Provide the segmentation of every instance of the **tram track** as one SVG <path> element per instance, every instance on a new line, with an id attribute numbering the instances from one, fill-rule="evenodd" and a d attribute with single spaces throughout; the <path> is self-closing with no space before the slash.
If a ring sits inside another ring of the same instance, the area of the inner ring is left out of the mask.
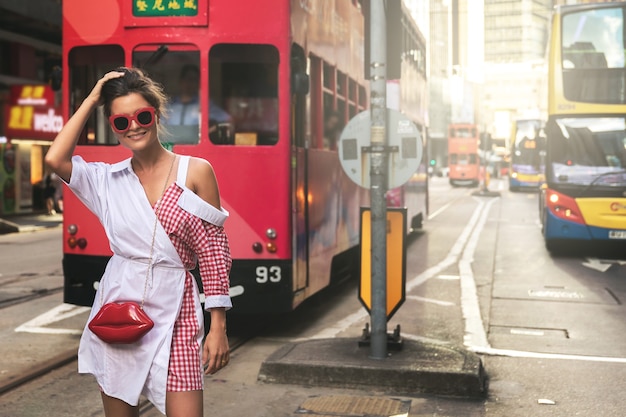
<path id="1" fill-rule="evenodd" d="M 50 288 L 38 290 L 33 290 L 33 292 L 21 295 L 16 296 L 8 299 L 0 299 L 0 309 L 2 309 L 29 302 L 51 295 L 56 294 L 63 291 L 63 287 L 56 287 L 54 288 Z M 0 293 L 2 297 L 4 297 L 1 287 L 0 288 Z"/>
<path id="2" fill-rule="evenodd" d="M 52 371 L 77 362 L 77 349 L 73 348 L 64 352 L 61 352 L 47 360 L 28 369 L 29 370 L 13 380 L 0 384 L 0 399 L 5 395 L 18 388 L 33 382 Z M 244 333 L 240 335 L 229 337 L 229 343 L 231 355 L 244 345 L 255 338 L 261 329 L 245 330 Z M 139 404 L 140 415 L 144 415 L 154 409 L 151 403 L 146 399 L 142 399 Z"/>
<path id="3" fill-rule="evenodd" d="M 51 295 L 63 291 L 62 278 L 59 286 L 57 283 L 59 275 L 57 270 L 47 274 L 31 273 L 24 273 L 8 277 L 3 277 L 0 273 L 0 309 L 2 309 L 31 301 Z M 48 282 L 51 280 L 55 282 Z"/>

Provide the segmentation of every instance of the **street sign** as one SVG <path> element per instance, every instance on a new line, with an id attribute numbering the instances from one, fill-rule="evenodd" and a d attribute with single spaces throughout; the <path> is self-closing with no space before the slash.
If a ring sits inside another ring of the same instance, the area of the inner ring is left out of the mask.
<path id="1" fill-rule="evenodd" d="M 387 109 L 387 134 L 389 154 L 387 180 L 389 189 L 399 187 L 408 181 L 418 168 L 422 158 L 423 146 L 421 134 L 415 124 L 403 114 L 393 109 Z M 370 111 L 366 110 L 358 114 L 350 120 L 342 132 L 339 144 L 339 156 L 342 167 L 350 179 L 362 187 L 370 189 L 370 140 L 371 132 Z"/>
<path id="2" fill-rule="evenodd" d="M 405 300 L 406 264 L 406 248 L 405 244 L 406 230 L 406 218 L 407 212 L 405 208 L 388 208 L 387 213 L 386 278 L 386 309 L 387 321 L 391 318 Z M 361 208 L 361 274 L 359 288 L 359 299 L 369 313 L 371 309 L 371 292 L 372 284 L 371 261 L 371 210 L 367 208 Z"/>

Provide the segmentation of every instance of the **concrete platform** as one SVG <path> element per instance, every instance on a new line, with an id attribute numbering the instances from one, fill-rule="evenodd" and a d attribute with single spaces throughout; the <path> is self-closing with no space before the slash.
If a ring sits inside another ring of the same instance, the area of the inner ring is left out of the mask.
<path id="1" fill-rule="evenodd" d="M 411 340 L 403 340 L 403 348 L 398 351 L 389 351 L 389 358 L 381 360 L 369 358 L 369 347 L 359 347 L 358 340 L 351 338 L 334 338 L 313 340 L 285 345 L 272 354 L 262 363 L 258 376 L 259 381 L 271 383 L 363 389 L 372 389 L 395 395 L 412 395 L 420 393 L 476 398 L 484 398 L 487 393 L 488 379 L 479 356 L 462 348 L 441 344 L 434 344 Z"/>
<path id="2" fill-rule="evenodd" d="M 6 215 L 2 218 L 0 218 L 0 235 L 3 234 L 17 233 L 38 231 L 44 229 L 58 227 L 62 225 L 63 219 L 62 213 L 57 213 L 50 215 L 39 212 L 34 212 L 32 213 L 23 213 Z"/>

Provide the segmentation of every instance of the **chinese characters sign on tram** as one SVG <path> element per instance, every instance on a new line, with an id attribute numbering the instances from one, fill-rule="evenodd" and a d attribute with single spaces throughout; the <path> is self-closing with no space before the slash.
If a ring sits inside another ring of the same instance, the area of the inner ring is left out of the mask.
<path id="1" fill-rule="evenodd" d="M 198 0 L 135 0 L 133 3 L 133 16 L 138 17 L 171 16 L 196 16 L 198 12 Z"/>

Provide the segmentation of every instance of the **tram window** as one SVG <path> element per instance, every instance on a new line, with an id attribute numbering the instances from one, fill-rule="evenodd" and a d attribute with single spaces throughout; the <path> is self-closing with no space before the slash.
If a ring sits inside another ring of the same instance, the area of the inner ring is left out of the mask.
<path id="1" fill-rule="evenodd" d="M 72 49 L 68 54 L 69 74 L 69 113 L 73 114 L 78 108 L 91 91 L 96 82 L 107 72 L 124 64 L 124 52 L 121 47 L 114 45 L 78 47 Z M 89 118 L 79 137 L 78 145 L 117 145 L 118 141 L 110 128 L 102 107 L 98 107 Z"/>
<path id="2" fill-rule="evenodd" d="M 160 133 L 162 141 L 171 144 L 195 144 L 199 142 L 202 117 L 202 108 L 200 104 L 200 56 L 199 51 L 188 45 L 169 45 L 157 46 L 152 45 L 148 46 L 138 46 L 133 53 L 133 65 L 143 68 L 154 80 L 162 84 L 169 100 L 166 112 L 160 121 L 163 129 Z"/>
<path id="3" fill-rule="evenodd" d="M 217 44 L 212 47 L 209 53 L 209 138 L 213 143 L 221 145 L 275 145 L 278 141 L 278 75 L 279 55 L 277 49 L 270 45 L 240 44 Z"/>

